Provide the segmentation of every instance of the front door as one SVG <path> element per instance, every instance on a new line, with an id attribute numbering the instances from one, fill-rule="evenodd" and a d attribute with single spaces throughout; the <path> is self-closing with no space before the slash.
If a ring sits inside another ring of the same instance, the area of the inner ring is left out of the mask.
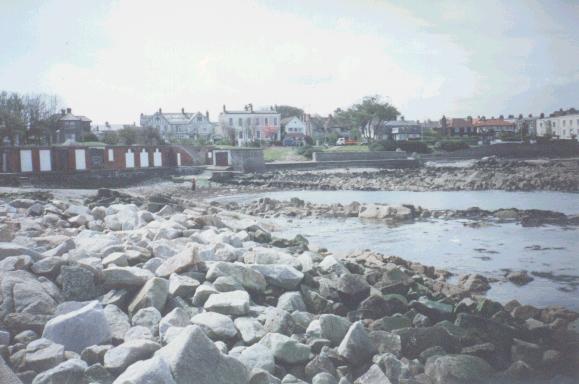
<path id="1" fill-rule="evenodd" d="M 228 166 L 228 152 L 215 152 L 215 164 L 218 166 Z"/>

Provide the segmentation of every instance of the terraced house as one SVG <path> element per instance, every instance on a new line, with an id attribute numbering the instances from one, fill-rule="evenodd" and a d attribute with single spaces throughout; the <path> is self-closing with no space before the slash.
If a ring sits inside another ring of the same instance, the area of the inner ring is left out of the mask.
<path id="1" fill-rule="evenodd" d="M 141 113 L 140 118 L 140 125 L 143 127 L 151 127 L 159 129 L 161 136 L 165 141 L 170 143 L 188 140 L 193 141 L 210 141 L 213 135 L 213 125 L 210 121 L 208 111 L 204 115 L 200 112 L 193 113 L 187 112 L 182 107 L 181 112 L 173 113 L 164 113 L 160 107 L 157 112 L 151 115 L 145 115 Z"/>
<path id="2" fill-rule="evenodd" d="M 224 104 L 223 109 L 219 116 L 219 123 L 224 130 L 225 135 L 235 139 L 236 144 L 241 146 L 254 141 L 261 141 L 274 142 L 280 140 L 280 132 L 281 116 L 274 107 L 271 107 L 258 110 L 254 110 L 253 105 L 248 103 L 243 110 L 227 110 Z"/>
<path id="3" fill-rule="evenodd" d="M 539 119 L 537 123 L 537 136 L 545 137 L 546 136 L 553 137 L 559 139 L 571 139 L 576 140 L 579 135 L 579 111 L 574 108 L 570 108 L 569 110 L 560 110 L 553 113 L 548 117 Z"/>

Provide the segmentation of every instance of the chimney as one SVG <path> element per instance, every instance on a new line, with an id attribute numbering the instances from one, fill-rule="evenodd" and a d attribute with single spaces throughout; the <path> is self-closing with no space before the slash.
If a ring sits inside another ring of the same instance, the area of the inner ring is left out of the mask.
<path id="1" fill-rule="evenodd" d="M 249 110 L 252 114 L 253 112 L 253 105 L 251 102 L 249 105 Z"/>
<path id="2" fill-rule="evenodd" d="M 162 113 L 162 109 L 160 108 L 159 107 L 158 113 Z"/>
<path id="3" fill-rule="evenodd" d="M 406 117 L 402 116 L 400 117 L 401 121 L 404 121 L 406 119 L 404 118 Z"/>
<path id="4" fill-rule="evenodd" d="M 185 112 L 184 108 L 181 108 L 181 113 L 184 114 L 185 114 Z"/>
<path id="5" fill-rule="evenodd" d="M 223 112 L 226 112 L 226 107 L 224 103 L 223 108 Z"/>
<path id="6" fill-rule="evenodd" d="M 71 114 L 71 108 L 67 108 L 66 110 L 67 114 Z"/>
<path id="7" fill-rule="evenodd" d="M 209 111 L 206 111 L 206 117 L 208 121 L 209 119 Z"/>
<path id="8" fill-rule="evenodd" d="M 63 117 L 66 113 L 66 110 L 65 109 L 61 109 L 61 114 Z"/>

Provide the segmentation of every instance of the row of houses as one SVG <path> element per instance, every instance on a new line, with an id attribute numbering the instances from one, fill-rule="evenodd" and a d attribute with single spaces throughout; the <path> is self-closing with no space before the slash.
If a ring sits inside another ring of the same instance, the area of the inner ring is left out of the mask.
<path id="1" fill-rule="evenodd" d="M 217 123 L 211 122 L 209 112 L 189 112 L 182 108 L 180 112 L 165 112 L 160 108 L 154 114 L 140 114 L 139 127 L 150 127 L 158 130 L 162 139 L 167 143 L 198 142 L 210 143 L 223 138 L 242 146 L 254 142 L 265 142 L 276 143 L 281 142 L 285 145 L 302 145 L 307 136 L 318 142 L 326 142 L 329 137 L 350 137 L 353 131 L 352 127 L 330 115 L 326 117 L 308 114 L 282 118 L 276 107 L 254 109 L 252 103 L 239 110 L 228 110 L 224 104 Z M 381 139 L 389 138 L 400 141 L 421 139 L 425 132 L 435 132 L 442 136 L 475 137 L 495 137 L 505 135 L 549 137 L 561 139 L 576 139 L 579 132 L 579 111 L 572 109 L 555 111 L 548 116 L 540 115 L 497 117 L 443 117 L 437 121 L 428 120 L 424 121 L 401 119 L 383 122 L 376 130 L 374 138 Z M 103 126 L 91 126 L 91 120 L 85 116 L 73 114 L 68 107 L 52 118 L 56 122 L 47 134 L 48 138 L 45 142 L 57 144 L 80 142 L 91 132 L 101 137 L 106 132 L 126 128 L 128 125 L 112 125 L 107 123 Z"/>

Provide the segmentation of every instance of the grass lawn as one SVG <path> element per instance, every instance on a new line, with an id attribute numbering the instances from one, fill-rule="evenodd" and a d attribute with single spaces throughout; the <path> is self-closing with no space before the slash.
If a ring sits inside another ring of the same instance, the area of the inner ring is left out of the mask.
<path id="1" fill-rule="evenodd" d="M 327 149 L 326 151 L 333 152 L 368 152 L 369 150 L 368 146 L 366 145 L 345 145 L 343 146 L 334 146 Z"/>
<path id="2" fill-rule="evenodd" d="M 266 162 L 279 161 L 305 161 L 307 160 L 304 156 L 298 155 L 293 147 L 268 147 L 264 149 L 264 159 Z"/>

